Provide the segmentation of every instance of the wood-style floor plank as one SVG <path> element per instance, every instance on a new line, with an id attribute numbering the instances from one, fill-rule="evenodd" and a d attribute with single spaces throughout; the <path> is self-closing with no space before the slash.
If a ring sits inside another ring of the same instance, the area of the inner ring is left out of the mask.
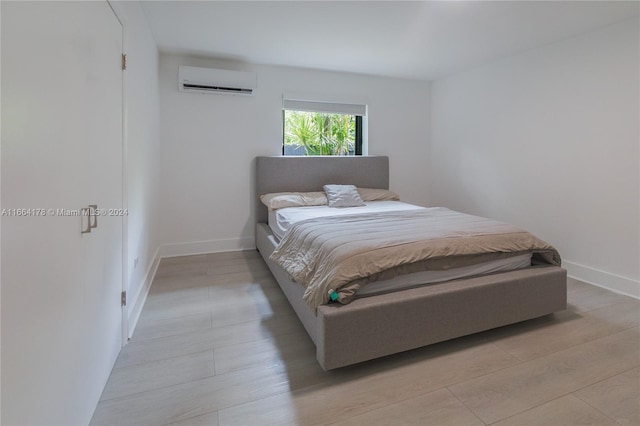
<path id="1" fill-rule="evenodd" d="M 314 359 L 316 351 L 315 346 L 305 331 L 300 331 L 289 334 L 279 335 L 272 338 L 227 346 L 216 349 L 214 353 L 216 373 L 220 374 L 241 369 L 250 367 L 261 364 L 286 363 L 294 359 L 303 358 Z"/>
<path id="2" fill-rule="evenodd" d="M 189 418 L 184 420 L 172 423 L 169 425 L 176 426 L 219 426 L 218 417 L 218 412 L 214 411 L 200 416 L 194 417 Z"/>
<path id="3" fill-rule="evenodd" d="M 166 337 L 177 335 L 194 331 L 209 329 L 213 327 L 211 312 L 204 312 L 191 315 L 186 315 L 174 318 L 159 320 L 150 320 L 146 317 L 140 319 L 136 327 L 133 337 L 136 341 Z"/>
<path id="4" fill-rule="evenodd" d="M 213 350 L 166 359 L 159 361 L 146 363 L 140 366 L 127 368 L 114 369 L 108 381 L 101 398 L 102 401 L 134 394 L 210 377 L 214 375 L 214 363 Z"/>
<path id="5" fill-rule="evenodd" d="M 638 339 L 640 335 L 640 327 L 625 331 L 523 363 L 501 371 L 449 387 L 452 392 L 469 408 L 486 423 L 492 423 L 529 409 L 640 365 L 638 354 Z"/>
<path id="6" fill-rule="evenodd" d="M 322 370 L 316 360 L 314 346 L 257 251 L 242 251 L 162 259 L 132 341 L 122 350 L 91 424 L 126 425 L 283 425 L 342 424 L 473 425 L 492 424 L 509 425 L 640 424 L 638 409 L 640 397 L 640 341 L 638 336 L 640 302 L 573 279 L 568 280 L 569 309 L 551 315 L 328 372 Z"/>
<path id="7" fill-rule="evenodd" d="M 276 316 L 263 320 L 257 320 L 203 330 L 185 333 L 179 335 L 140 341 L 133 341 L 123 348 L 116 362 L 116 368 L 125 367 L 208 350 L 231 345 L 269 338 L 282 334 L 286 334 L 304 330 L 293 313 Z"/>
<path id="8" fill-rule="evenodd" d="M 525 361 L 581 344 L 634 327 L 640 326 L 640 312 L 637 301 L 626 301 L 622 303 L 607 306 L 579 314 L 566 311 L 556 316 L 556 321 L 551 322 L 546 326 L 538 327 L 507 337 L 498 338 L 495 342 L 499 347 L 512 354 L 521 360 Z"/>
<path id="9" fill-rule="evenodd" d="M 480 420 L 445 388 L 422 395 L 361 414 L 332 424 L 338 426 L 397 426 L 404 425 L 408 426 L 417 425 L 462 426 L 485 426 Z"/>
<path id="10" fill-rule="evenodd" d="M 623 425 L 640 425 L 640 368 L 636 368 L 602 381 L 576 392 L 576 396 Z"/>
<path id="11" fill-rule="evenodd" d="M 602 288 L 582 283 L 583 285 L 582 289 L 576 291 L 571 293 L 568 302 L 570 308 L 577 312 L 587 312 L 591 310 L 601 308 L 607 306 L 625 302 L 630 300 L 631 298 L 623 295 L 617 294 Z"/>
<path id="12" fill-rule="evenodd" d="M 436 345 L 432 348 L 413 351 L 398 357 L 392 357 L 338 370 L 332 373 L 333 379 L 325 383 L 265 398 L 219 411 L 220 425 L 266 424 L 301 424 L 306 425 L 331 423 L 421 395 L 444 387 L 450 384 L 460 382 L 514 365 L 518 361 L 492 344 L 479 342 L 468 346 L 463 340 Z M 353 377 L 345 376 L 354 373 Z"/>
<path id="13" fill-rule="evenodd" d="M 614 426 L 618 424 L 615 421 L 600 412 L 579 399 L 572 395 L 566 395 L 504 420 L 493 424 L 495 426 L 547 426 L 551 425 L 555 426 L 572 425 L 597 426 Z"/>
<path id="14" fill-rule="evenodd" d="M 161 425 L 184 420 L 229 407 L 265 398 L 271 395 L 285 393 L 289 390 L 288 368 L 281 364 L 265 366 L 261 365 L 251 368 L 214 376 L 186 383 L 104 401 L 99 404 L 92 420 L 92 425 Z M 309 360 L 294 368 L 305 371 L 304 367 L 312 365 L 313 361 Z"/>
<path id="15" fill-rule="evenodd" d="M 276 291 L 281 291 L 275 287 L 276 283 L 254 283 L 253 288 L 249 288 L 241 292 L 236 290 L 235 295 L 230 296 L 231 292 L 223 287 L 219 290 L 216 285 L 178 290 L 171 293 L 167 292 L 150 295 L 149 299 L 145 305 L 145 309 L 140 318 L 145 321 L 151 321 L 176 318 L 197 313 L 211 312 L 216 315 L 226 309 L 239 310 L 241 314 L 250 310 L 263 309 L 271 304 L 275 307 L 289 307 L 286 299 L 282 299 Z"/>

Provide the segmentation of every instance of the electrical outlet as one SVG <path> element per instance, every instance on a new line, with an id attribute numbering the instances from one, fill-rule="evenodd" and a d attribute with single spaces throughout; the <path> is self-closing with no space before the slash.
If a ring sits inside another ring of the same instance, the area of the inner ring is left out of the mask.
<path id="1" fill-rule="evenodd" d="M 137 256 L 134 260 L 134 269 L 137 268 L 139 260 L 139 259 Z"/>

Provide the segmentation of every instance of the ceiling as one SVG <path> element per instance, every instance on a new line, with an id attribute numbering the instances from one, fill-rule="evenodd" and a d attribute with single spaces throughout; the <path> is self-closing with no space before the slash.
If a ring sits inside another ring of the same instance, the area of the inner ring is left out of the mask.
<path id="1" fill-rule="evenodd" d="M 568 38 L 638 15 L 640 2 L 632 1 L 434 1 L 409 2 L 353 1 L 349 2 L 317 1 L 228 1 L 142 1 L 142 5 L 159 48 L 163 52 L 184 53 L 237 60 L 261 64 L 280 65 L 388 76 L 421 80 L 432 80 L 523 51 Z"/>

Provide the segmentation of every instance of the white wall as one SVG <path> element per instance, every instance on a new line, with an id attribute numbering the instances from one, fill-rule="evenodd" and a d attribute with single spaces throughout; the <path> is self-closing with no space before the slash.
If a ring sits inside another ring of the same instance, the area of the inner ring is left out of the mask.
<path id="1" fill-rule="evenodd" d="M 124 22 L 125 30 L 125 48 L 128 58 L 125 76 L 125 108 L 126 150 L 125 154 L 126 184 L 126 203 L 129 213 L 127 217 L 127 234 L 125 275 L 128 285 L 128 306 L 129 336 L 132 333 L 156 267 L 156 253 L 159 246 L 157 230 L 158 226 L 160 149 L 159 126 L 159 79 L 158 75 L 159 53 L 139 2 L 119 1 L 111 4 Z"/>
<path id="2" fill-rule="evenodd" d="M 405 200 L 420 204 L 425 204 L 428 198 L 424 186 L 427 176 L 424 160 L 428 155 L 429 88 L 428 83 L 350 74 L 281 67 L 253 65 L 184 56 L 160 54 L 161 142 L 161 235 L 163 256 L 254 247 L 253 166 L 253 158 L 262 155 L 281 155 L 282 133 L 282 94 L 291 92 L 319 93 L 326 97 L 336 95 L 343 99 L 365 100 L 368 105 L 368 135 L 370 155 L 390 155 L 390 185 Z M 257 71 L 258 88 L 255 97 L 184 93 L 178 91 L 177 74 L 179 65 L 184 65 Z"/>
<path id="3" fill-rule="evenodd" d="M 577 37 L 502 60 L 486 66 L 433 82 L 432 89 L 430 192 L 432 203 L 511 222 L 527 228 L 559 249 L 570 275 L 636 296 L 640 296 L 639 199 L 639 28 L 637 18 Z"/>

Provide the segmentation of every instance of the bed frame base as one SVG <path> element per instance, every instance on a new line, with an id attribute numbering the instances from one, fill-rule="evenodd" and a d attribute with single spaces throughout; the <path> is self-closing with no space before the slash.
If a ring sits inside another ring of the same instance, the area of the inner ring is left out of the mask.
<path id="1" fill-rule="evenodd" d="M 284 270 L 268 259 L 275 247 L 274 237 L 266 224 L 258 223 L 256 227 L 256 243 L 257 247 L 316 346 L 316 357 L 323 369 L 329 370 L 471 334 L 549 314 L 566 308 L 566 271 L 560 267 L 550 266 L 540 266 L 514 271 L 429 285 L 412 289 L 357 299 L 347 305 L 333 304 L 320 306 L 315 316 L 302 299 L 303 287 L 290 279 Z"/>

